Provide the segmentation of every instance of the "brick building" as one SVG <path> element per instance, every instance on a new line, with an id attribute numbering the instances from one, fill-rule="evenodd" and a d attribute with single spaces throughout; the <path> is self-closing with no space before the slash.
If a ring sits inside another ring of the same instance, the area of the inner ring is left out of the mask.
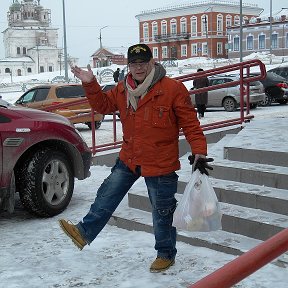
<path id="1" fill-rule="evenodd" d="M 240 25 L 240 10 L 239 3 L 230 1 L 212 0 L 206 0 L 197 2 L 172 6 L 144 11 L 135 16 L 139 22 L 139 28 L 140 42 L 145 43 L 151 48 L 154 58 L 159 61 L 169 58 L 184 59 L 201 56 L 207 56 L 213 58 L 227 58 L 228 48 L 227 27 Z M 242 8 L 243 21 L 253 22 L 263 10 L 255 4 L 249 4 L 243 3 Z"/>
<path id="2" fill-rule="evenodd" d="M 271 25 L 270 27 L 270 16 L 267 20 L 263 19 L 257 18 L 255 23 L 245 23 L 242 30 L 243 32 L 242 37 L 242 54 L 244 57 L 254 52 L 261 52 L 270 53 L 271 49 L 272 54 L 278 56 L 282 56 L 284 61 L 284 57 L 288 55 L 288 21 L 287 17 L 288 9 L 284 9 L 277 14 L 273 15 Z M 228 27 L 227 31 L 229 47 L 228 53 L 228 57 L 231 58 L 239 57 L 240 45 L 240 32 L 239 27 Z"/>

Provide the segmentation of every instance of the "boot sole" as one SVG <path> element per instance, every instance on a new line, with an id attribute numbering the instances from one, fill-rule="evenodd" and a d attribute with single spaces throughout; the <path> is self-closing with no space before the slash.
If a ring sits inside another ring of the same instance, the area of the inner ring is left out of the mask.
<path id="1" fill-rule="evenodd" d="M 175 264 L 175 261 L 171 262 L 167 267 L 160 269 L 151 269 L 150 267 L 150 272 L 153 273 L 157 273 L 162 272 L 168 269 Z"/>
<path id="2" fill-rule="evenodd" d="M 81 251 L 84 247 L 86 245 L 83 245 L 76 240 L 66 229 L 64 225 L 62 223 L 60 219 L 59 221 L 58 221 L 61 228 L 64 232 L 72 241 L 77 248 Z"/>

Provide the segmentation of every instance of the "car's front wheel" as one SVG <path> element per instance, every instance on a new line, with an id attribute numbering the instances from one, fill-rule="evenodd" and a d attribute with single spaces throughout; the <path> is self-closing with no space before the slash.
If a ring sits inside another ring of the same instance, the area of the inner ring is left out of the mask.
<path id="1" fill-rule="evenodd" d="M 235 111 L 237 108 L 237 104 L 235 100 L 231 97 L 226 97 L 223 102 L 223 106 L 225 110 L 225 111 L 230 112 Z"/>
<path id="2" fill-rule="evenodd" d="M 21 183 L 19 184 L 20 188 L 19 190 L 20 198 L 25 208 L 32 214 L 43 217 L 48 217 L 56 215 L 62 212 L 68 205 L 72 197 L 74 186 L 74 175 L 72 165 L 66 155 L 59 151 L 45 148 L 40 150 L 26 160 L 21 170 L 20 175 Z"/>

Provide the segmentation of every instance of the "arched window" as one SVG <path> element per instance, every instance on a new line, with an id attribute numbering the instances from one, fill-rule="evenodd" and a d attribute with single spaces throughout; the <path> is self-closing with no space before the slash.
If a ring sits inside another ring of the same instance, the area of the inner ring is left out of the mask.
<path id="1" fill-rule="evenodd" d="M 177 24 L 176 19 L 171 19 L 170 24 L 170 34 L 172 35 L 176 35 L 177 33 Z"/>
<path id="2" fill-rule="evenodd" d="M 187 33 L 187 19 L 184 17 L 183 16 L 180 20 L 180 33 L 183 34 Z"/>
<path id="3" fill-rule="evenodd" d="M 202 15 L 201 18 L 201 29 L 202 35 L 206 35 L 207 36 L 206 34 L 208 34 L 208 24 L 209 22 L 208 15 Z"/>
<path id="4" fill-rule="evenodd" d="M 144 23 L 143 26 L 143 34 L 144 42 L 148 42 L 149 40 L 149 28 L 148 23 Z"/>
<path id="5" fill-rule="evenodd" d="M 227 15 L 226 18 L 226 27 L 231 27 L 232 25 L 232 16 L 231 15 Z"/>
<path id="6" fill-rule="evenodd" d="M 247 41 L 246 39 L 247 43 L 247 50 L 253 50 L 254 48 L 253 41 L 253 37 L 254 36 L 250 35 L 248 36 L 247 37 Z"/>
<path id="7" fill-rule="evenodd" d="M 10 73 L 10 69 L 9 68 L 5 68 L 5 73 Z"/>
<path id="8" fill-rule="evenodd" d="M 161 20 L 161 35 L 167 35 L 167 21 L 163 20 L 162 22 Z"/>
<path id="9" fill-rule="evenodd" d="M 17 76 L 21 76 L 22 75 L 21 70 L 22 69 L 17 69 Z"/>
<path id="10" fill-rule="evenodd" d="M 21 51 L 20 47 L 17 47 L 17 55 L 20 55 Z"/>
<path id="11" fill-rule="evenodd" d="M 239 51 L 240 49 L 240 39 L 238 35 L 236 35 L 233 39 L 233 51 Z"/>
<path id="12" fill-rule="evenodd" d="M 265 37 L 266 38 L 265 34 L 261 34 L 260 36 L 259 34 L 258 41 L 258 46 L 259 50 L 265 49 L 266 47 L 265 43 L 266 41 Z"/>
<path id="13" fill-rule="evenodd" d="M 236 15 L 234 18 L 234 24 L 235 26 L 239 26 L 240 24 L 240 19 L 239 15 Z"/>
<path id="14" fill-rule="evenodd" d="M 194 37 L 192 36 L 196 37 L 197 35 L 197 18 L 196 16 L 192 16 L 190 19 L 191 25 L 191 36 Z"/>
<path id="15" fill-rule="evenodd" d="M 29 68 L 27 68 L 27 72 L 30 73 L 32 72 L 32 70 L 29 66 Z"/>
<path id="16" fill-rule="evenodd" d="M 23 47 L 23 55 L 26 55 L 26 47 Z"/>
<path id="17" fill-rule="evenodd" d="M 222 14 L 218 14 L 217 17 L 217 33 L 218 35 L 222 35 L 223 33 L 223 16 Z"/>
<path id="18" fill-rule="evenodd" d="M 158 25 L 156 21 L 152 22 L 152 38 L 155 39 L 157 38 L 158 34 Z"/>

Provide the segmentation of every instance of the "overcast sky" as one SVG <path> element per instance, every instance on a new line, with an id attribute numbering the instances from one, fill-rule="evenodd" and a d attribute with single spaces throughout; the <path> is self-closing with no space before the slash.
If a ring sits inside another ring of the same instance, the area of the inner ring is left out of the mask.
<path id="1" fill-rule="evenodd" d="M 80 58 L 79 65 L 86 65 L 89 61 L 90 57 L 99 47 L 99 33 L 100 29 L 108 24 L 107 28 L 102 29 L 102 43 L 104 47 L 113 48 L 122 46 L 127 47 L 139 41 L 138 30 L 138 21 L 134 16 L 145 10 L 164 7 L 169 5 L 187 3 L 200 2 L 200 0 L 193 1 L 191 0 L 184 1 L 168 0 L 143 0 L 145 1 L 117 0 L 96 1 L 94 0 L 65 0 L 66 16 L 67 46 L 69 55 Z M 45 8 L 51 9 L 52 26 L 59 29 L 59 47 L 63 45 L 63 35 L 62 4 L 62 0 L 41 0 L 40 4 Z M 13 0 L 1 0 L 0 21 L 0 31 L 3 32 L 7 27 L 7 12 Z M 264 9 L 264 14 L 270 14 L 270 0 L 243 0 L 243 3 L 253 3 Z M 288 7 L 287 0 L 272 0 L 272 7 L 273 11 L 278 12 L 284 7 Z M 4 58 L 3 34 L 1 34 L 0 49 L 0 59 Z M 233 1 L 240 3 L 240 0 Z"/>

